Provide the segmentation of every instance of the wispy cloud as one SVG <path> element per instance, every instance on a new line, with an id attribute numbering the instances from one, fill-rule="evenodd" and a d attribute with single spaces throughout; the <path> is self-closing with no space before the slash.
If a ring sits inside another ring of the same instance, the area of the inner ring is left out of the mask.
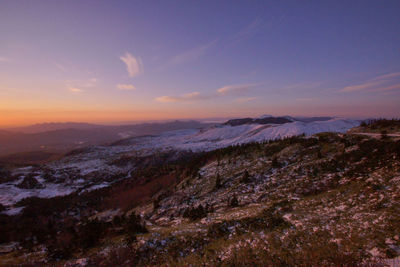
<path id="1" fill-rule="evenodd" d="M 289 89 L 287 90 L 296 89 L 311 89 L 316 88 L 322 85 L 322 82 L 313 82 L 309 81 L 311 82 L 302 82 L 286 85 L 288 86 L 283 87 L 283 89 Z"/>
<path id="2" fill-rule="evenodd" d="M 82 80 L 69 80 L 65 81 L 67 87 L 90 88 L 97 86 L 98 80 L 97 78 L 88 78 L 90 79 Z"/>
<path id="3" fill-rule="evenodd" d="M 240 98 L 236 99 L 237 102 L 242 103 L 250 102 L 251 101 L 256 100 L 256 97 L 242 97 L 244 98 Z"/>
<path id="4" fill-rule="evenodd" d="M 70 92 L 77 94 L 78 93 L 82 93 L 84 90 L 81 89 L 76 87 L 70 87 L 68 88 Z"/>
<path id="5" fill-rule="evenodd" d="M 185 62 L 193 61 L 197 59 L 206 53 L 207 50 L 213 46 L 218 42 L 218 38 L 208 43 L 200 45 L 188 50 L 181 53 L 173 57 L 169 62 L 169 64 L 173 65 L 187 63 Z"/>
<path id="6" fill-rule="evenodd" d="M 397 84 L 396 84 L 384 87 L 380 87 L 375 89 L 370 90 L 372 91 L 376 91 L 374 92 L 380 91 L 380 92 L 384 91 L 399 90 L 400 88 L 400 83 L 399 83 Z"/>
<path id="7" fill-rule="evenodd" d="M 136 89 L 136 87 L 134 85 L 130 84 L 117 84 L 116 88 L 117 87 L 120 90 L 131 91 Z"/>
<path id="8" fill-rule="evenodd" d="M 308 97 L 304 97 L 302 98 L 298 98 L 294 99 L 297 101 L 304 102 L 311 102 L 316 101 L 319 99 L 317 98 Z"/>
<path id="9" fill-rule="evenodd" d="M 139 75 L 143 73 L 143 66 L 141 58 L 136 58 L 129 53 L 127 53 L 119 58 L 126 64 L 126 68 L 128 73 L 130 77 L 134 77 Z"/>
<path id="10" fill-rule="evenodd" d="M 242 85 L 230 85 L 222 87 L 218 89 L 217 88 L 217 93 L 221 95 L 235 95 L 242 94 L 248 91 L 253 87 L 257 86 L 259 84 L 244 84 Z"/>
<path id="11" fill-rule="evenodd" d="M 394 73 L 390 73 L 382 75 L 379 76 L 374 79 L 378 80 L 387 79 L 398 77 L 400 76 L 400 72 L 396 72 Z"/>
<path id="12" fill-rule="evenodd" d="M 200 100 L 210 98 L 210 96 L 205 96 L 201 94 L 198 92 L 193 92 L 191 93 L 186 94 L 179 96 L 164 96 L 158 97 L 157 96 L 156 101 L 165 103 L 172 102 L 185 102 L 189 101 Z"/>
<path id="13" fill-rule="evenodd" d="M 343 92 L 348 92 L 361 91 L 366 89 L 370 89 L 379 85 L 383 82 L 380 81 L 378 82 L 366 82 L 361 84 L 353 85 L 345 87 L 338 91 Z"/>
<path id="14" fill-rule="evenodd" d="M 259 30 L 263 23 L 263 20 L 259 17 L 257 17 L 247 25 L 233 36 L 233 40 L 236 41 L 246 38 L 247 38 L 253 35 Z"/>
<path id="15" fill-rule="evenodd" d="M 246 84 L 242 85 L 230 85 L 219 88 L 214 93 L 208 94 L 202 94 L 199 92 L 194 92 L 177 96 L 162 96 L 155 99 L 156 101 L 165 103 L 172 102 L 184 102 L 202 100 L 206 100 L 226 96 L 242 95 L 253 87 L 254 87 L 260 84 Z M 248 98 L 243 98 L 242 101 L 250 101 L 254 99 Z"/>
<path id="16" fill-rule="evenodd" d="M 382 91 L 395 90 L 399 89 L 399 85 L 400 72 L 396 72 L 394 73 L 384 74 L 368 80 L 362 83 L 357 84 L 353 85 L 347 86 L 339 90 L 339 92 L 346 92 L 369 91 L 374 91 L 372 92 Z"/>
<path id="17" fill-rule="evenodd" d="M 88 78 L 90 79 L 82 80 L 69 80 L 65 81 L 66 86 L 69 91 L 75 94 L 84 92 L 85 90 L 82 88 L 89 89 L 87 88 L 92 88 L 97 86 L 98 80 L 97 78 Z"/>

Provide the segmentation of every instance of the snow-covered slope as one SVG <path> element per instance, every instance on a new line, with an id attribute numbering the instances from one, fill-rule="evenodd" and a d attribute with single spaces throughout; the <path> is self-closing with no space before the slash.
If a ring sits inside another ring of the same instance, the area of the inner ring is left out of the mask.
<path id="1" fill-rule="evenodd" d="M 308 136 L 321 132 L 344 132 L 351 128 L 359 125 L 359 121 L 337 118 L 332 120 L 322 121 L 307 122 L 295 121 L 290 123 L 261 125 L 259 124 L 245 124 L 237 126 L 223 125 L 219 125 L 197 130 L 184 130 L 169 132 L 156 136 L 136 138 L 131 139 L 125 144 L 133 149 L 163 149 L 167 148 L 184 149 L 197 151 L 202 150 L 210 150 L 231 145 L 253 142 L 257 142 L 274 139 L 304 134 Z"/>
<path id="2" fill-rule="evenodd" d="M 147 136 L 137 137 L 121 141 L 111 146 L 97 146 L 84 153 L 79 153 L 75 155 L 67 157 L 53 164 L 49 167 L 53 169 L 74 169 L 83 176 L 95 171 L 111 172 L 112 173 L 118 171 L 116 167 L 109 163 L 113 160 L 124 155 L 146 156 L 159 151 L 182 150 L 201 151 L 207 151 L 232 145 L 253 142 L 258 142 L 304 134 L 308 136 L 322 132 L 344 132 L 351 128 L 359 125 L 359 121 L 338 118 L 325 121 L 303 122 L 297 121 L 284 124 L 271 124 L 267 125 L 253 124 L 245 124 L 237 126 L 219 125 L 201 129 L 192 129 L 171 131 L 155 136 Z"/>
<path id="3" fill-rule="evenodd" d="M 290 123 L 280 124 L 269 124 L 265 125 L 257 124 L 245 124 L 237 126 L 224 125 L 222 124 L 201 129 L 190 129 L 165 132 L 159 135 L 151 136 L 145 136 L 130 138 L 109 146 L 94 146 L 80 153 L 74 153 L 66 157 L 47 166 L 49 168 L 55 171 L 62 169 L 70 173 L 72 170 L 80 175 L 84 176 L 93 172 L 114 173 L 121 171 L 125 172 L 128 170 L 122 170 L 109 162 L 123 155 L 145 156 L 158 151 L 183 150 L 200 151 L 207 151 L 232 145 L 253 142 L 258 142 L 304 134 L 308 136 L 321 132 L 344 132 L 351 128 L 359 125 L 359 121 L 337 118 L 332 120 L 308 122 L 295 121 Z"/>
<path id="4" fill-rule="evenodd" d="M 117 173 L 121 177 L 128 177 L 136 170 L 133 165 L 118 166 L 114 162 L 122 157 L 142 157 L 162 151 L 178 151 L 182 150 L 201 151 L 207 151 L 232 145 L 269 140 L 304 134 L 308 136 L 321 132 L 344 132 L 351 128 L 359 125 L 359 121 L 338 118 L 330 120 L 307 122 L 295 121 L 283 124 L 245 124 L 237 126 L 226 125 L 222 124 L 201 129 L 190 129 L 165 132 L 159 135 L 136 137 L 121 141 L 109 146 L 97 146 L 91 147 L 79 153 L 73 153 L 53 163 L 43 166 L 37 170 L 27 172 L 26 169 L 15 170 L 14 175 L 19 177 L 18 181 L 0 184 L 0 203 L 9 207 L 22 198 L 31 196 L 46 197 L 69 194 L 74 191 L 92 190 L 98 187 L 108 186 L 113 181 L 111 177 Z M 27 175 L 33 175 L 41 184 L 43 188 L 33 189 L 24 189 L 15 187 Z M 48 171 L 55 180 L 51 181 L 43 179 Z"/>

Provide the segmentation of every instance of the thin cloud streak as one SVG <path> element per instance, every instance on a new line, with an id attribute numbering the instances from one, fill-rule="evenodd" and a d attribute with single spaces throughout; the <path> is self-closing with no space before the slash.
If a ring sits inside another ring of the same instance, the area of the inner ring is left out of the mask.
<path id="1" fill-rule="evenodd" d="M 98 79 L 96 78 L 89 78 L 91 79 L 81 80 L 68 80 L 64 82 L 67 84 L 67 87 L 78 88 L 91 88 L 96 87 L 98 83 Z"/>
<path id="2" fill-rule="evenodd" d="M 256 17 L 252 22 L 238 32 L 233 36 L 233 40 L 236 41 L 238 41 L 244 39 L 253 35 L 257 32 L 262 25 L 263 24 L 263 20 L 259 17 Z"/>
<path id="3" fill-rule="evenodd" d="M 304 102 L 311 102 L 316 101 L 319 99 L 317 98 L 313 98 L 309 97 L 311 98 L 303 97 L 305 98 L 298 98 L 294 99 L 297 101 Z"/>
<path id="4" fill-rule="evenodd" d="M 84 91 L 82 89 L 75 87 L 71 87 L 69 88 L 68 88 L 70 92 L 75 93 L 76 94 L 81 93 Z"/>
<path id="5" fill-rule="evenodd" d="M 361 84 L 349 86 L 345 87 L 338 91 L 343 92 L 348 92 L 361 91 L 363 90 L 372 88 L 372 87 L 380 85 L 383 82 L 379 81 L 381 82 L 368 82 Z"/>
<path id="6" fill-rule="evenodd" d="M 205 54 L 208 49 L 215 45 L 218 41 L 218 39 L 216 39 L 210 42 L 196 47 L 186 51 L 173 57 L 169 62 L 170 65 L 174 65 L 181 64 L 191 61 L 197 60 L 197 59 Z"/>
<path id="7" fill-rule="evenodd" d="M 202 100 L 210 98 L 210 96 L 204 96 L 202 95 L 198 92 L 193 92 L 191 93 L 186 94 L 179 96 L 164 96 L 158 97 L 157 96 L 156 101 L 164 103 L 175 102 L 184 102 L 196 100 Z"/>
<path id="8" fill-rule="evenodd" d="M 235 95 L 242 94 L 248 91 L 253 87 L 257 86 L 259 84 L 245 84 L 243 85 L 230 85 L 222 87 L 218 89 L 217 88 L 217 93 L 223 95 L 230 95 L 234 94 Z"/>
<path id="9" fill-rule="evenodd" d="M 178 96 L 162 96 L 155 98 L 156 101 L 164 103 L 175 102 L 185 102 L 192 101 L 205 100 L 212 99 L 224 96 L 241 95 L 247 92 L 253 87 L 254 87 L 260 84 L 245 84 L 243 85 L 230 85 L 219 88 L 213 94 L 205 95 L 198 92 L 194 92 Z M 249 101 L 253 99 L 248 99 Z"/>
<path id="10" fill-rule="evenodd" d="M 244 103 L 256 100 L 258 98 L 254 97 L 247 97 L 242 98 L 239 98 L 235 100 L 240 103 Z"/>
<path id="11" fill-rule="evenodd" d="M 127 52 L 125 55 L 120 57 L 120 61 L 121 60 L 125 63 L 126 67 L 126 69 L 130 77 L 135 77 L 143 73 L 143 64 L 141 58 L 135 58 L 134 56 Z"/>
<path id="12" fill-rule="evenodd" d="M 384 74 L 368 80 L 363 83 L 347 86 L 339 90 L 339 92 L 354 92 L 363 91 L 374 92 L 392 90 L 398 89 L 399 85 L 400 84 L 392 84 L 396 82 L 397 77 L 400 77 L 400 72 L 396 72 L 394 73 Z"/>
<path id="13" fill-rule="evenodd" d="M 372 90 L 370 91 L 378 92 L 387 91 L 396 90 L 400 89 L 400 82 L 399 84 L 395 84 L 390 86 L 377 88 L 377 89 Z"/>

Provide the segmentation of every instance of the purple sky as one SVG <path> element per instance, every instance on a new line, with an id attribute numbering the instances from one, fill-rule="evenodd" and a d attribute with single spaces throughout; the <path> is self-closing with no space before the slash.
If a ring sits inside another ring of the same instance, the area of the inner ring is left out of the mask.
<path id="1" fill-rule="evenodd" d="M 161 1 L 2 1 L 0 3 L 0 126 L 35 122 L 72 120 L 100 122 L 176 118 L 195 118 L 237 116 L 257 116 L 265 113 L 277 115 L 332 115 L 358 117 L 363 116 L 400 116 L 400 1 Z"/>

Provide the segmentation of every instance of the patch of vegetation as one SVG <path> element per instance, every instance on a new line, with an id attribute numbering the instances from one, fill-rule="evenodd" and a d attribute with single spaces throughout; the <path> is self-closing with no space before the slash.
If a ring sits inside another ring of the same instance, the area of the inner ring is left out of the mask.
<path id="1" fill-rule="evenodd" d="M 196 207 L 190 207 L 185 210 L 183 214 L 184 219 L 185 218 L 188 218 L 193 221 L 203 218 L 207 216 L 207 210 L 201 204 Z"/>
<path id="2" fill-rule="evenodd" d="M 382 119 L 376 119 L 363 121 L 360 125 L 363 131 L 371 132 L 375 132 L 378 133 L 384 131 L 386 134 L 400 131 L 400 119 L 396 118 L 390 119 L 386 119 L 380 118 Z"/>

